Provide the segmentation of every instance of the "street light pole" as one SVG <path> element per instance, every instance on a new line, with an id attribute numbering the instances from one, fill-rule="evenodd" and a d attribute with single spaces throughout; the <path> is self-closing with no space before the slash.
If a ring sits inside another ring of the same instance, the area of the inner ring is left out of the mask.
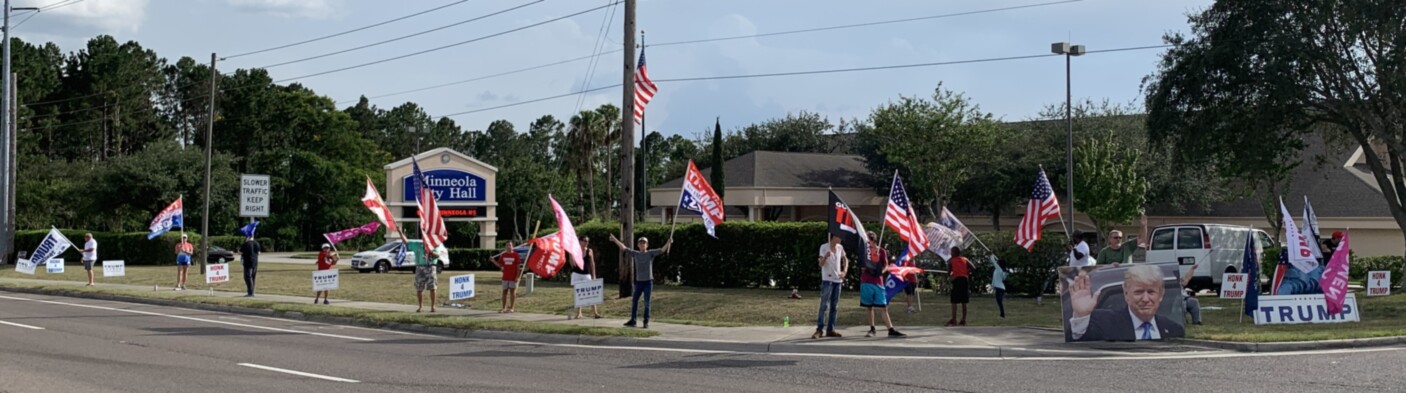
<path id="1" fill-rule="evenodd" d="M 1065 55 L 1066 61 L 1066 160 L 1067 170 L 1066 174 L 1067 184 L 1067 198 L 1069 206 L 1069 218 L 1066 229 L 1068 234 L 1074 234 L 1075 227 L 1074 168 L 1073 162 L 1072 111 L 1072 103 L 1071 60 L 1073 56 L 1083 55 L 1086 51 L 1084 45 L 1072 45 L 1066 41 L 1051 44 L 1051 53 Z"/>

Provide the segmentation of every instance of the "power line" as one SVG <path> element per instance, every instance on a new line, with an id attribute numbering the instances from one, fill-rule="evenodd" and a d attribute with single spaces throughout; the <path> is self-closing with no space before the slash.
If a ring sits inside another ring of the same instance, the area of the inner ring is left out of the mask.
<path id="1" fill-rule="evenodd" d="M 274 64 L 260 67 L 267 69 L 326 57 L 381 45 L 414 37 L 449 28 L 484 19 L 502 14 L 542 2 L 543 0 L 537 0 L 499 11 L 431 29 L 403 36 L 393 38 L 369 44 L 299 59 Z"/>
<path id="2" fill-rule="evenodd" d="M 564 64 L 575 62 L 592 58 L 597 55 L 589 55 L 545 64 L 524 68 L 483 76 L 418 88 L 390 93 L 381 94 L 367 97 L 369 99 L 373 99 L 382 98 L 430 90 L 467 83 L 495 78 L 549 67 Z M 356 101 L 353 100 L 349 101 L 343 101 L 343 103 Z"/>
<path id="3" fill-rule="evenodd" d="M 32 11 L 29 15 L 19 22 L 11 27 L 11 29 L 15 29 L 21 26 L 36 15 L 40 14 L 39 13 L 38 11 Z"/>
<path id="4" fill-rule="evenodd" d="M 1084 0 L 1066 0 L 1060 1 L 971 11 L 891 20 L 834 26 L 775 32 L 715 38 L 668 42 L 651 44 L 650 46 L 666 46 L 692 44 L 763 37 L 786 35 L 853 28 L 927 20 L 990 13 L 1048 6 L 1079 2 Z"/>
<path id="5" fill-rule="evenodd" d="M 64 7 L 76 4 L 81 3 L 86 0 L 65 0 L 67 1 L 62 1 L 45 6 L 40 7 L 38 11 L 45 11 Z"/>
<path id="6" fill-rule="evenodd" d="M 1052 53 L 950 61 L 895 65 L 800 71 L 771 73 L 679 78 L 657 79 L 651 79 L 656 82 L 676 82 L 776 77 L 869 71 L 967 64 L 1009 61 L 1060 56 Z M 447 114 L 440 117 L 450 117 L 476 113 L 545 101 L 622 86 L 620 83 L 610 86 L 590 89 L 514 103 Z M 1172 45 L 1154 45 L 1148 46 L 1117 48 L 1092 51 L 1087 51 L 1086 54 L 1106 53 L 1153 49 L 1166 48 Z"/>
<path id="7" fill-rule="evenodd" d="M 277 83 L 318 76 L 360 68 L 373 65 L 420 55 L 454 47 L 523 30 L 566 19 L 602 9 L 620 3 L 617 1 L 612 3 L 581 11 L 571 14 L 524 26 L 480 37 L 434 48 L 365 63 L 321 72 L 283 79 L 274 82 Z"/>
<path id="8" fill-rule="evenodd" d="M 467 2 L 469 0 L 460 0 L 451 3 L 412 14 L 369 25 L 337 33 L 293 43 L 269 48 L 226 56 L 220 59 L 229 59 L 292 47 L 336 37 L 368 29 L 407 19 Z"/>
<path id="9" fill-rule="evenodd" d="M 652 47 L 681 45 L 759 37 L 795 34 L 810 32 L 872 26 L 960 16 L 1049 6 L 1083 1 L 1081 0 L 1067 0 L 1054 2 L 1032 4 L 1017 6 L 928 16 L 845 25 L 813 28 L 719 38 L 679 41 L 649 44 Z M 381 98 L 430 90 L 483 80 L 580 61 L 622 52 L 622 48 L 607 51 L 561 61 L 523 68 L 496 74 L 440 84 L 369 97 L 370 99 Z M 607 40 L 615 41 L 606 36 Z"/>
<path id="10" fill-rule="evenodd" d="M 607 34 L 607 29 L 615 14 L 616 7 L 612 7 L 602 20 L 598 33 L 597 39 L 593 46 L 593 55 L 594 59 L 588 63 L 586 77 L 582 80 L 583 87 L 589 88 L 590 83 L 599 64 L 599 52 L 604 49 L 603 42 Z M 573 114 L 579 112 L 584 103 L 585 95 L 583 92 L 578 98 L 576 105 L 576 110 Z"/>

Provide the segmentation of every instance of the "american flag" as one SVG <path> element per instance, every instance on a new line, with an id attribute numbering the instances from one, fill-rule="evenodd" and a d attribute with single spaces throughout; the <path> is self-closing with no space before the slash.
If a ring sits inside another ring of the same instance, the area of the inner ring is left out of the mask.
<path id="1" fill-rule="evenodd" d="M 418 215 L 420 219 L 421 238 L 427 251 L 438 249 L 447 239 L 448 233 L 432 190 L 428 187 L 426 179 L 421 171 L 417 161 L 413 161 L 413 170 L 418 192 L 417 199 Z"/>
<path id="2" fill-rule="evenodd" d="M 1026 212 L 1020 223 L 1015 236 L 1015 242 L 1029 251 L 1040 238 L 1042 228 L 1047 220 L 1060 217 L 1060 207 L 1045 173 L 1041 168 L 1037 181 L 1034 186 Z"/>
<path id="3" fill-rule="evenodd" d="M 915 255 L 926 250 L 928 239 L 912 207 L 907 193 L 896 170 L 894 177 L 885 214 L 885 225 L 897 232 L 900 238 L 908 243 L 909 247 Z"/>
<path id="4" fill-rule="evenodd" d="M 645 108 L 657 91 L 657 86 L 650 79 L 647 72 L 644 50 L 642 47 L 637 67 L 635 78 L 635 86 L 634 109 L 633 115 L 635 124 L 642 124 Z"/>

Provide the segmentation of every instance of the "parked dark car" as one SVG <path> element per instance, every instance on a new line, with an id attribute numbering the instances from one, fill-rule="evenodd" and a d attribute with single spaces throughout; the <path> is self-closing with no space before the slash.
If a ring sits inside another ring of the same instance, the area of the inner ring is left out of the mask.
<path id="1" fill-rule="evenodd" d="M 209 254 L 207 260 L 208 263 L 223 263 L 230 262 L 235 260 L 235 252 L 216 246 L 211 245 L 209 250 Z"/>

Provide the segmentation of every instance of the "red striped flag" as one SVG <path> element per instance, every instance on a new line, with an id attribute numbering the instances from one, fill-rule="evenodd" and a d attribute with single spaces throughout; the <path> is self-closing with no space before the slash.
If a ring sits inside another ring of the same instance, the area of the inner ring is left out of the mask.
<path id="1" fill-rule="evenodd" d="M 1045 172 L 1041 169 L 1025 214 L 1019 224 L 1015 237 L 1015 242 L 1029 251 L 1041 237 L 1042 228 L 1047 220 L 1060 217 L 1060 207 Z"/>
<path id="2" fill-rule="evenodd" d="M 928 240 L 926 234 L 913 209 L 905 189 L 896 170 L 885 211 L 885 225 L 895 231 L 901 239 L 907 242 L 913 255 L 921 254 L 927 247 Z"/>
<path id="3" fill-rule="evenodd" d="M 646 104 L 650 102 L 657 91 L 657 86 L 652 82 L 647 73 L 644 50 L 642 47 L 637 67 L 635 78 L 635 86 L 634 109 L 633 116 L 635 124 L 642 124 Z"/>
<path id="4" fill-rule="evenodd" d="M 375 214 L 377 219 L 387 228 L 388 233 L 399 231 L 396 227 L 394 217 L 375 187 L 368 175 L 366 193 L 362 199 L 362 203 Z"/>
<path id="5" fill-rule="evenodd" d="M 437 204 L 433 191 L 428 185 L 426 179 L 421 171 L 417 161 L 413 161 L 414 178 L 418 189 L 417 198 L 418 215 L 420 219 L 421 238 L 427 250 L 436 250 L 447 240 L 448 232 Z"/>

